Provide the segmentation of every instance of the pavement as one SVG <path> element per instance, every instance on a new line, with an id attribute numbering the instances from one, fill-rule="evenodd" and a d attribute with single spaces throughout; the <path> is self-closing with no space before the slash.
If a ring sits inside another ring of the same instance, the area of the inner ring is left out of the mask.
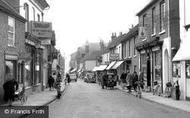
<path id="1" fill-rule="evenodd" d="M 153 102 L 164 105 L 168 107 L 170 107 L 176 109 L 182 110 L 185 111 L 190 112 L 190 101 L 180 100 L 175 100 L 172 98 L 168 98 L 163 96 L 153 95 L 153 93 L 149 92 L 142 92 L 142 99 L 149 100 L 147 101 Z M 122 91 L 128 93 L 128 90 L 124 89 L 122 89 L 122 87 L 118 85 L 117 88 Z M 135 97 L 136 94 L 133 90 L 131 94 L 132 95 L 134 95 Z"/>
<path id="2" fill-rule="evenodd" d="M 11 104 L 14 106 L 43 106 L 47 105 L 57 99 L 56 97 L 57 93 L 56 89 L 50 91 L 49 88 L 45 89 L 44 91 L 38 92 L 33 92 L 32 94 L 27 96 L 27 100 L 26 103 L 22 104 L 21 103 L 18 99 L 18 101 L 15 101 Z M 67 85 L 65 86 L 63 82 L 62 85 L 61 91 L 64 92 L 67 87 Z M 8 106 L 7 104 L 3 104 L 2 106 Z"/>

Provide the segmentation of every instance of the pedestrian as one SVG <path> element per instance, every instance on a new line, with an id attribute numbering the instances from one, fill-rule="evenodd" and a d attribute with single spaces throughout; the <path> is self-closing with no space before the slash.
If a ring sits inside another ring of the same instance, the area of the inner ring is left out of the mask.
<path id="1" fill-rule="evenodd" d="M 176 100 L 180 100 L 180 87 L 178 81 L 178 79 L 175 84 L 175 87 L 176 91 L 175 92 L 176 96 Z"/>
<path id="2" fill-rule="evenodd" d="M 139 78 L 138 79 L 140 83 L 140 86 L 143 91 L 144 87 L 144 73 L 142 72 L 139 73 Z"/>
<path id="3" fill-rule="evenodd" d="M 105 70 L 104 72 L 101 80 L 101 85 L 103 90 L 105 85 L 107 88 L 107 84 L 108 76 Z"/>
<path id="4" fill-rule="evenodd" d="M 122 90 L 123 89 L 125 89 L 126 85 L 126 74 L 123 72 L 120 77 L 121 83 Z"/>
<path id="5" fill-rule="evenodd" d="M 50 75 L 48 79 L 49 90 L 51 91 L 53 89 L 54 83 L 55 82 L 54 78 Z"/>
<path id="6" fill-rule="evenodd" d="M 137 88 L 138 82 L 137 84 L 138 80 L 138 76 L 136 71 L 135 70 L 133 74 L 132 77 L 133 75 L 132 84 L 134 85 L 132 85 L 134 89 L 135 93 Z"/>
<path id="7" fill-rule="evenodd" d="M 132 79 L 132 74 L 130 73 L 128 73 L 126 78 L 127 84 L 128 92 L 131 93 L 132 81 L 133 77 Z"/>
<path id="8" fill-rule="evenodd" d="M 67 72 L 66 77 L 67 83 L 70 84 L 71 78 L 70 80 L 70 76 Z"/>
<path id="9" fill-rule="evenodd" d="M 61 75 L 62 74 L 58 73 L 57 76 L 55 84 L 57 92 L 57 98 L 60 98 L 61 96 L 61 78 L 62 80 Z"/>
<path id="10" fill-rule="evenodd" d="M 7 81 L 3 84 L 4 94 L 4 101 L 9 103 L 7 104 L 10 106 L 12 106 L 12 102 L 14 101 L 15 95 L 15 91 L 18 90 L 18 85 L 17 81 L 13 78 L 12 77 L 10 73 L 8 75 L 7 73 L 6 79 Z"/>

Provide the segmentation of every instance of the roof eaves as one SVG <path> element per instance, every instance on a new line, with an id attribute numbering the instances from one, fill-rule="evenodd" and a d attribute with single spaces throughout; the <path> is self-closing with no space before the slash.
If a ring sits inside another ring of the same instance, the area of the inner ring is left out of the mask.
<path id="1" fill-rule="evenodd" d="M 159 0 L 151 0 L 145 7 L 136 14 L 136 16 L 139 16 L 149 8 L 155 3 Z"/>
<path id="2" fill-rule="evenodd" d="M 24 18 L 19 14 L 15 11 L 15 9 L 10 6 L 6 1 L 2 0 L 0 0 L 0 11 L 1 11 L 15 17 L 17 19 L 23 22 L 26 22 L 26 19 Z"/>

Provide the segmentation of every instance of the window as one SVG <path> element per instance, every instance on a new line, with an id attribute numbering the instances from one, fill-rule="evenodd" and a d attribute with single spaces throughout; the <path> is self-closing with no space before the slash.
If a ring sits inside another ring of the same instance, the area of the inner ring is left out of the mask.
<path id="1" fill-rule="evenodd" d="M 15 46 L 15 19 L 11 17 L 8 17 L 8 46 Z"/>
<path id="2" fill-rule="evenodd" d="M 155 17 L 155 8 L 156 7 L 152 8 L 152 34 L 155 34 L 156 33 L 156 29 L 155 20 L 156 22 Z"/>
<path id="3" fill-rule="evenodd" d="M 142 24 L 144 28 L 145 26 L 145 21 L 146 15 L 147 14 L 143 15 L 143 22 L 142 20 L 143 24 Z"/>
<path id="4" fill-rule="evenodd" d="M 136 37 L 134 37 L 134 57 L 136 54 L 136 50 L 135 46 L 136 42 Z"/>
<path id="5" fill-rule="evenodd" d="M 181 71 L 180 62 L 173 62 L 173 70 L 172 68 L 173 72 L 173 77 L 181 77 Z"/>
<path id="6" fill-rule="evenodd" d="M 154 80 L 159 81 L 161 81 L 161 51 L 155 51 L 154 54 L 154 58 L 153 56 L 154 60 Z"/>
<path id="7" fill-rule="evenodd" d="M 165 9 L 165 1 L 163 0 L 160 4 L 160 31 L 163 31 L 164 30 L 164 26 L 165 12 L 166 12 Z"/>
<path id="8" fill-rule="evenodd" d="M 5 63 L 5 76 L 6 78 L 4 79 L 9 79 L 7 77 L 15 78 L 16 80 L 16 61 L 12 61 L 6 60 Z"/>
<path id="9" fill-rule="evenodd" d="M 32 7 L 33 11 L 33 19 L 35 22 L 35 9 L 36 8 Z"/>
<path id="10" fill-rule="evenodd" d="M 39 23 L 40 21 L 40 16 L 41 15 L 37 14 L 38 20 Z"/>
<path id="11" fill-rule="evenodd" d="M 128 41 L 129 45 L 128 44 L 129 49 L 128 52 L 129 50 L 128 54 L 129 52 L 129 58 L 131 56 L 130 51 L 131 53 L 130 47 L 131 49 L 130 44 L 131 41 L 129 39 L 129 43 Z"/>
<path id="12" fill-rule="evenodd" d="M 25 18 L 27 21 L 25 25 L 25 31 L 28 32 L 29 30 L 29 7 L 27 3 L 25 3 L 24 6 L 25 14 Z"/>

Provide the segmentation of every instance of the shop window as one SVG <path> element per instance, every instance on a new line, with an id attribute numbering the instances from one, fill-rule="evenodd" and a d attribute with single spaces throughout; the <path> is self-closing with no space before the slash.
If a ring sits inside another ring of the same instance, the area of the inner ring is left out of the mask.
<path id="1" fill-rule="evenodd" d="M 27 86 L 31 86 L 32 84 L 32 78 L 31 73 L 32 75 L 31 68 L 31 61 L 27 61 L 26 63 L 25 61 L 25 85 Z"/>
<path id="2" fill-rule="evenodd" d="M 15 46 L 15 19 L 11 17 L 8 17 L 8 34 L 7 32 L 8 36 L 8 46 Z"/>
<path id="3" fill-rule="evenodd" d="M 11 78 L 12 79 L 16 79 L 16 61 L 5 61 L 5 77 L 10 77 L 9 80 Z M 5 78 L 7 79 L 9 78 Z M 10 76 L 8 76 L 8 75 L 9 75 Z"/>
<path id="4" fill-rule="evenodd" d="M 173 70 L 172 68 L 173 72 L 173 77 L 181 77 L 181 69 L 180 62 L 173 62 Z"/>
<path id="5" fill-rule="evenodd" d="M 155 62 L 154 66 L 155 80 L 160 81 L 161 79 L 161 52 L 160 51 L 156 51 L 154 55 L 155 55 L 154 58 L 154 64 Z"/>
<path id="6" fill-rule="evenodd" d="M 186 61 L 186 78 L 189 78 L 190 80 L 190 61 Z"/>

